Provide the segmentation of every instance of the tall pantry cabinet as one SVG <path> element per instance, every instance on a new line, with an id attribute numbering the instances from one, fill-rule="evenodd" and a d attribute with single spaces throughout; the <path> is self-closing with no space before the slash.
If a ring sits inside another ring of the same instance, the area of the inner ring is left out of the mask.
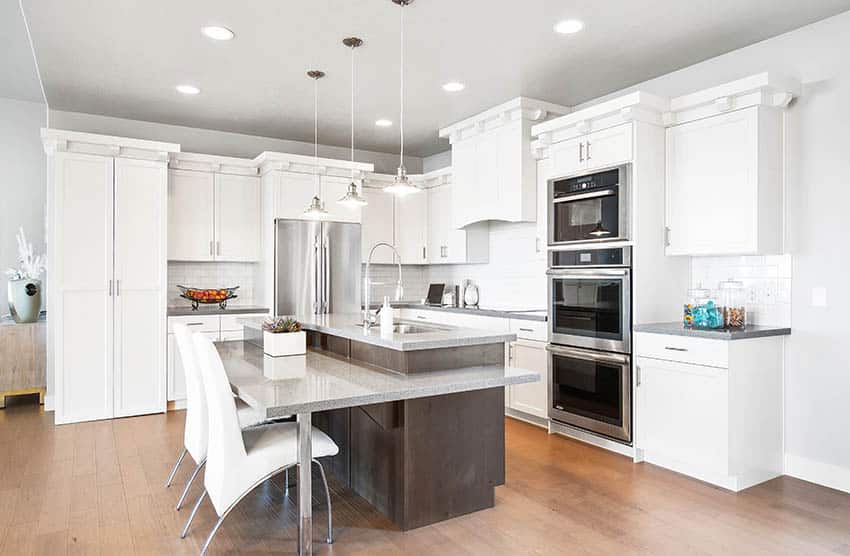
<path id="1" fill-rule="evenodd" d="M 48 254 L 50 265 L 48 284 L 48 397 L 52 396 L 57 424 L 159 412 L 166 410 L 165 340 L 166 336 L 167 154 L 179 150 L 179 145 L 45 129 L 41 132 L 48 159 Z"/>

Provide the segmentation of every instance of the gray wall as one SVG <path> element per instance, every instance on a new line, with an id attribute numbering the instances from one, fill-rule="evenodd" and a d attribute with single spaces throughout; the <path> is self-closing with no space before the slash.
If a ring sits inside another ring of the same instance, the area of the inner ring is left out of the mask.
<path id="1" fill-rule="evenodd" d="M 180 126 L 65 111 L 50 110 L 50 124 L 52 128 L 176 143 L 181 144 L 181 151 L 217 155 L 252 158 L 264 151 L 271 151 L 295 154 L 312 155 L 314 147 L 309 143 Z M 376 172 L 395 174 L 399 161 L 398 154 L 356 151 L 355 159 L 360 162 L 374 163 Z M 319 156 L 346 160 L 350 158 L 350 148 L 319 145 Z M 422 168 L 422 158 L 405 156 L 405 164 L 409 173 L 420 173 Z"/>
<path id="2" fill-rule="evenodd" d="M 451 166 L 452 163 L 451 150 L 446 151 L 429 156 L 422 159 L 422 171 L 425 173 Z"/>
<path id="3" fill-rule="evenodd" d="M 768 40 L 631 87 L 671 97 L 767 70 L 802 79 L 802 96 L 793 103 L 787 114 L 786 167 L 786 250 L 793 255 L 792 302 L 792 334 L 786 341 L 785 368 L 785 436 L 786 472 L 850 491 L 850 444 L 847 440 L 850 427 L 850 351 L 846 347 L 848 335 L 847 316 L 850 312 L 847 279 L 850 274 L 850 207 L 850 64 L 846 58 L 850 48 L 850 11 Z M 827 306 L 813 305 L 813 294 L 817 288 L 826 288 Z"/>
<path id="4" fill-rule="evenodd" d="M 40 138 L 40 128 L 45 125 L 46 111 L 44 104 L 0 98 L 0 194 L 2 215 L 0 219 L 0 272 L 10 267 L 18 267 L 15 235 L 22 225 L 37 254 L 45 252 L 46 168 L 46 161 Z M 0 315 L 8 314 L 8 306 L 5 302 L 7 282 L 5 274 L 0 274 L 0 294 L 3 300 L 0 304 Z"/>

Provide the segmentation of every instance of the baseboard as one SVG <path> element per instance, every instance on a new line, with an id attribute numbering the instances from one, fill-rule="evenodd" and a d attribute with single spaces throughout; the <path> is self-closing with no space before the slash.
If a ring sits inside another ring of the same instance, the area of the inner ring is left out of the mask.
<path id="1" fill-rule="evenodd" d="M 832 464 L 821 462 L 793 454 L 785 454 L 785 474 L 792 477 L 844 492 L 850 493 L 850 469 Z"/>
<path id="2" fill-rule="evenodd" d="M 55 409 L 54 400 L 54 396 L 49 394 L 44 396 L 44 411 L 54 411 Z"/>
<path id="3" fill-rule="evenodd" d="M 167 401 L 167 407 L 166 411 L 182 410 L 186 408 L 186 399 L 181 400 Z"/>
<path id="4" fill-rule="evenodd" d="M 548 419 L 544 419 L 536 416 L 527 414 L 523 412 L 518 411 L 505 407 L 505 415 L 514 419 L 546 429 L 548 429 Z"/>

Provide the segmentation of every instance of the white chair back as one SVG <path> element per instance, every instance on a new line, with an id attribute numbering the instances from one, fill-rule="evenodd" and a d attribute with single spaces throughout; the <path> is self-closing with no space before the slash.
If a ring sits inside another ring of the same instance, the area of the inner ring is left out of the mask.
<path id="1" fill-rule="evenodd" d="M 206 398 L 197 358 L 190 330 L 184 323 L 174 323 L 173 329 L 178 350 L 183 366 L 186 384 L 186 418 L 184 430 L 184 446 L 197 464 L 207 457 L 208 437 L 208 414 Z"/>
<path id="2" fill-rule="evenodd" d="M 207 459 L 204 484 L 211 500 L 220 516 L 235 500 L 232 491 L 234 486 L 226 471 L 237 468 L 247 457 L 233 394 L 220 357 L 212 341 L 204 335 L 197 333 L 192 335 L 207 402 L 209 429 Z"/>

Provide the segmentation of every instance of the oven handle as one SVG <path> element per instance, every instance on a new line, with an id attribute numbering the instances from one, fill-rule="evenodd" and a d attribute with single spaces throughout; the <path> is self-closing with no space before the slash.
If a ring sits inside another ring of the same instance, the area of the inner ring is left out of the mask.
<path id="1" fill-rule="evenodd" d="M 628 364 L 628 357 L 623 355 L 609 354 L 605 354 L 559 346 L 548 344 L 546 350 L 556 355 L 561 355 L 580 359 L 614 363 L 623 365 Z"/>
<path id="2" fill-rule="evenodd" d="M 605 190 L 576 194 L 559 197 L 552 200 L 552 204 L 590 199 L 609 196 L 616 194 L 615 189 L 607 189 Z"/>
<path id="3" fill-rule="evenodd" d="M 565 277 L 575 276 L 583 278 L 605 278 L 613 276 L 628 276 L 630 271 L 627 269 L 604 269 L 600 268 L 586 269 L 579 269 L 573 268 L 569 269 L 550 269 L 545 272 L 548 276 Z"/>

